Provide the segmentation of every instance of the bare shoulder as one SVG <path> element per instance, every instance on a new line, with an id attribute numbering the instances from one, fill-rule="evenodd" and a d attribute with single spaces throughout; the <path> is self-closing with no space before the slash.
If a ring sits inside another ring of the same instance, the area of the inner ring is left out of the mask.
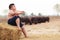
<path id="1" fill-rule="evenodd" d="M 15 13 L 11 10 L 9 10 L 9 13 Z"/>

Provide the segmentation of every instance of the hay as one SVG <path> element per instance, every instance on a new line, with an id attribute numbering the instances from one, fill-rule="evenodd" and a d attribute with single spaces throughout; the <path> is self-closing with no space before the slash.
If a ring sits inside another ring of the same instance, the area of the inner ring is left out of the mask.
<path id="1" fill-rule="evenodd" d="M 5 23 L 0 23 L 0 40 L 20 40 L 21 32 L 22 31 L 17 29 L 19 28 L 11 26 Z"/>

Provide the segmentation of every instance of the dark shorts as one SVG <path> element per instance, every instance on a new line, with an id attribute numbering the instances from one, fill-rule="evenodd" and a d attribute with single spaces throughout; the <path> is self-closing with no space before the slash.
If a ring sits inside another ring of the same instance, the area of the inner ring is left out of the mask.
<path id="1" fill-rule="evenodd" d="M 17 18 L 20 18 L 20 27 L 24 26 L 23 25 L 21 22 L 21 18 L 18 16 L 14 16 L 14 17 L 8 20 L 8 24 L 9 24 L 13 26 L 17 26 L 16 21 Z"/>

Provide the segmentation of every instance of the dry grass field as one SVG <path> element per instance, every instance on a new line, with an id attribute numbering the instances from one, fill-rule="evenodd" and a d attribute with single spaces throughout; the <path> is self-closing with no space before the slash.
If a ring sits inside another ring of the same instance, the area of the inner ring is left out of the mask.
<path id="1" fill-rule="evenodd" d="M 27 25 L 25 25 L 27 32 L 29 37 L 27 38 L 21 37 L 21 40 L 60 40 L 60 17 L 50 17 L 50 22 L 48 23 L 49 22 L 39 24 Z"/>
<path id="2" fill-rule="evenodd" d="M 26 27 L 28 38 L 25 38 L 23 34 L 21 35 L 20 40 L 60 40 L 60 17 L 50 17 L 50 22 L 43 23 L 30 25 L 24 25 L 25 29 Z"/>

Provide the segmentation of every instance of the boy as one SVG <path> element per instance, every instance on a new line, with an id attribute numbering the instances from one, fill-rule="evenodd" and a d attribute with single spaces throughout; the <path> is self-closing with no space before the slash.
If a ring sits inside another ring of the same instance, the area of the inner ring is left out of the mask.
<path id="1" fill-rule="evenodd" d="M 19 30 L 23 30 L 22 31 L 26 38 L 27 36 L 24 26 L 23 28 L 23 24 L 21 22 L 21 18 L 19 17 L 19 13 L 20 14 L 24 13 L 24 11 L 20 11 L 16 10 L 15 3 L 14 5 L 13 3 L 9 5 L 9 9 L 8 18 L 8 24 L 15 26 L 17 26 Z"/>

